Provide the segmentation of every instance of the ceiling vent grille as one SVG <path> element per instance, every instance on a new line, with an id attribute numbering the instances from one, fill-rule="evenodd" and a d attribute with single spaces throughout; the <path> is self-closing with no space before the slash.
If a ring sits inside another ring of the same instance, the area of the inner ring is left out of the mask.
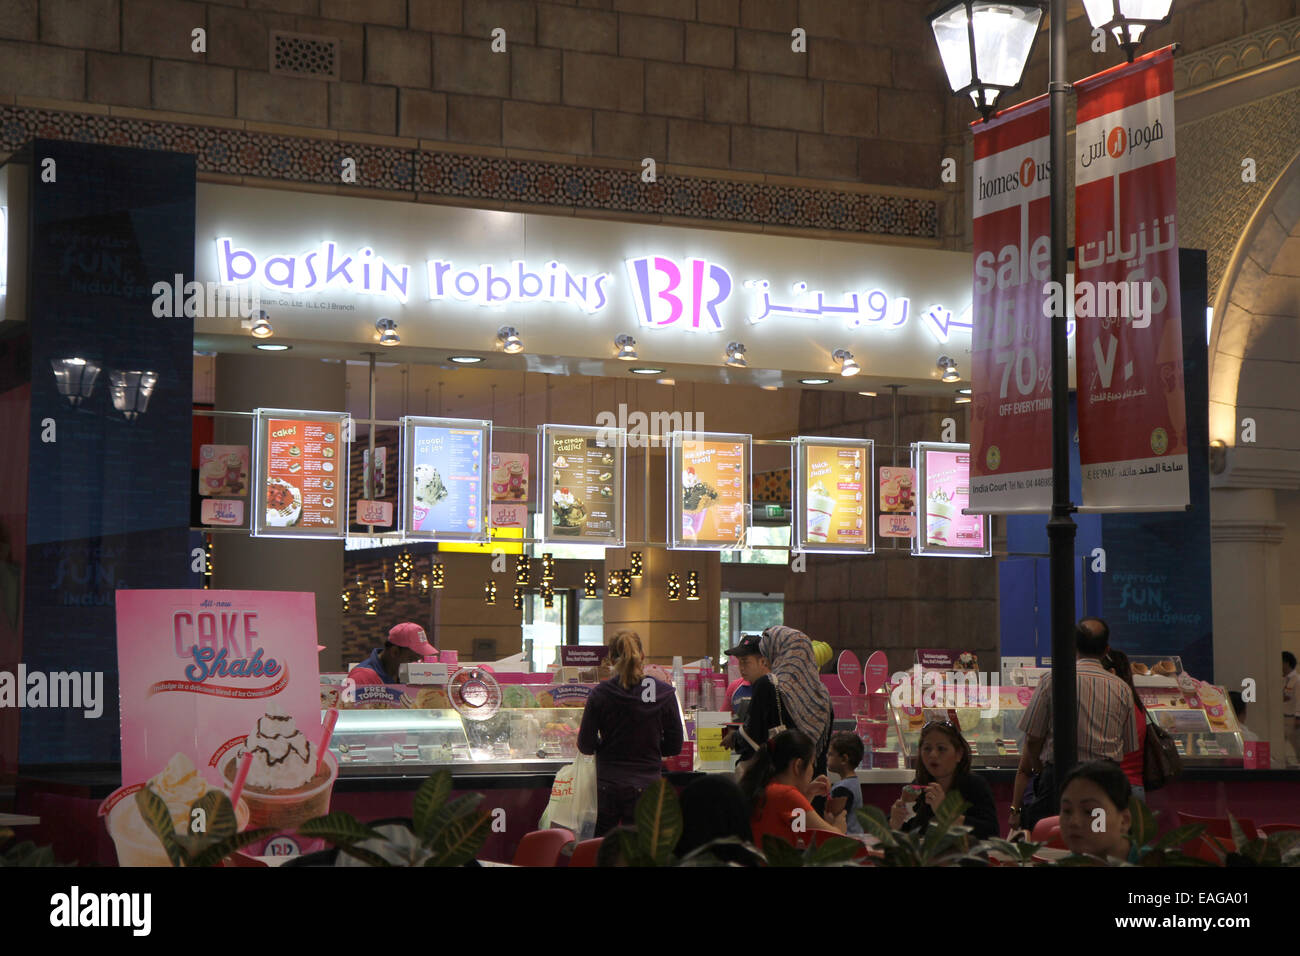
<path id="1" fill-rule="evenodd" d="M 270 73 L 277 74 L 335 80 L 339 80 L 340 58 L 339 42 L 338 38 L 277 31 L 272 31 L 270 37 Z"/>

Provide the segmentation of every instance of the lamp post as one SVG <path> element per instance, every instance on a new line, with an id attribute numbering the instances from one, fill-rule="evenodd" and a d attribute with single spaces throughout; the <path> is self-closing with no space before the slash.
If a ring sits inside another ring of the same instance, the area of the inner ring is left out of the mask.
<path id="1" fill-rule="evenodd" d="M 946 3 L 929 18 L 954 95 L 969 95 L 986 122 L 1004 93 L 1020 85 L 1045 6 L 1049 15 L 1050 199 L 1050 279 L 1067 289 L 1066 96 L 1071 86 L 1067 79 L 1067 0 L 1039 2 L 995 2 L 991 0 L 958 0 Z M 1076 509 L 1069 495 L 1068 367 L 1067 310 L 1051 319 L 1052 449 L 1053 508 L 1047 525 L 1050 559 L 1054 767 L 1058 784 L 1077 759 L 1077 704 L 1075 654 L 1074 546 L 1077 527 L 1071 515 Z M 1111 31 L 1131 61 L 1146 28 L 1167 21 L 1173 0 L 1083 0 L 1092 27 Z"/>

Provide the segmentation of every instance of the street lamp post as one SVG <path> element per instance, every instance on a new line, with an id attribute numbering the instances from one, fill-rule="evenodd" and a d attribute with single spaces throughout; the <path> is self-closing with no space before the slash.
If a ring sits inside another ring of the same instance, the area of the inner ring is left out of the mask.
<path id="1" fill-rule="evenodd" d="M 1066 99 L 1070 86 L 1067 76 L 1067 0 L 1041 2 L 1000 2 L 996 0 L 951 0 L 931 15 L 930 21 L 954 95 L 969 95 L 986 122 L 994 112 L 1003 93 L 1019 87 L 1045 7 L 1049 15 L 1050 199 L 1050 277 L 1056 288 L 1067 288 L 1068 212 L 1066 185 Z M 1072 514 L 1076 510 L 1069 493 L 1068 363 L 1067 310 L 1051 319 L 1052 448 L 1053 505 L 1047 526 L 1050 560 L 1054 764 L 1058 783 L 1077 760 L 1077 697 L 1075 675 L 1075 625 L 1074 548 L 1077 530 Z M 1131 60 L 1147 28 L 1168 21 L 1172 0 L 1083 0 L 1092 27 L 1112 32 Z"/>

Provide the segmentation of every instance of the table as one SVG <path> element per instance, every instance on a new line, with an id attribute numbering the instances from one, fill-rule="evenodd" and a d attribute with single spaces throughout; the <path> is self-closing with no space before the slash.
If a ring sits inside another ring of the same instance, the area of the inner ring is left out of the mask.
<path id="1" fill-rule="evenodd" d="M 37 816 L 14 814 L 0 813 L 0 826 L 12 826 L 39 825 L 41 817 Z"/>

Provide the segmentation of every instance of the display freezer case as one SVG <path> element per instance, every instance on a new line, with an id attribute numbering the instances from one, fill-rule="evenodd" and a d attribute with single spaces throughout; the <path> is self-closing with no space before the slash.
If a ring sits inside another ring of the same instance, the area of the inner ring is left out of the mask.
<path id="1" fill-rule="evenodd" d="M 919 747 L 921 729 L 931 720 L 947 720 L 956 724 L 972 749 L 972 766 L 979 768 L 1014 768 L 1019 763 L 1021 734 L 1017 727 L 1034 693 L 1031 688 L 1002 686 L 973 689 L 968 696 L 939 696 L 931 700 L 922 695 L 917 706 L 890 701 L 891 723 L 902 766 L 912 767 Z M 911 700 L 910 695 L 903 694 L 903 700 Z"/>
<path id="2" fill-rule="evenodd" d="M 1180 657 L 1132 656 L 1129 661 L 1134 667 L 1133 680 L 1150 718 L 1156 720 L 1173 738 L 1184 763 L 1189 766 L 1221 766 L 1242 762 L 1244 751 L 1240 728 L 1225 689 L 1196 679 L 1184 671 Z"/>

